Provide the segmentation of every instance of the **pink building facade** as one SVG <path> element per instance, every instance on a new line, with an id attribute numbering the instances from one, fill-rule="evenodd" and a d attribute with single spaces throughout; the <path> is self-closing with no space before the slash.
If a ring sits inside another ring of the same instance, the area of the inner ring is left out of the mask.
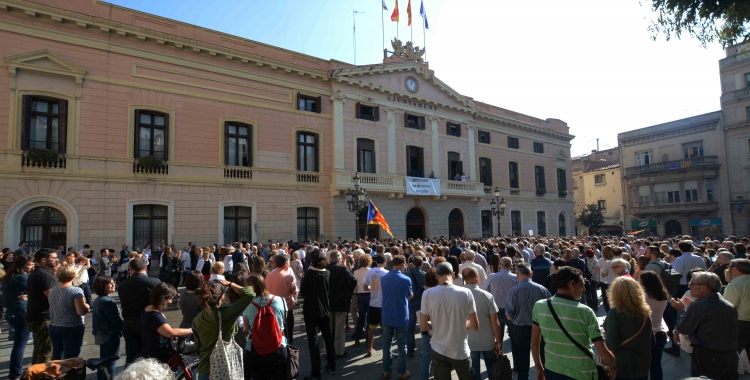
<path id="1" fill-rule="evenodd" d="M 499 223 L 500 233 L 573 234 L 573 206 L 569 129 L 562 120 L 539 119 L 471 100 L 439 80 L 425 64 L 389 57 L 384 64 L 358 66 L 317 58 L 96 1 L 0 0 L 0 81 L 0 135 L 0 223 L 2 246 L 14 248 L 24 239 L 34 246 L 142 247 L 147 243 L 204 244 L 236 241 L 353 239 L 356 219 L 347 209 L 345 193 L 359 171 L 363 186 L 389 222 L 395 238 L 452 235 L 483 236 L 498 234 L 497 219 L 488 214 L 491 189 L 498 186 L 509 207 Z M 406 176 L 427 177 L 432 172 L 439 181 L 440 195 L 418 196 L 406 194 Z M 370 235 L 386 237 L 380 229 L 368 228 Z M 466 181 L 450 181 L 458 172 Z"/>

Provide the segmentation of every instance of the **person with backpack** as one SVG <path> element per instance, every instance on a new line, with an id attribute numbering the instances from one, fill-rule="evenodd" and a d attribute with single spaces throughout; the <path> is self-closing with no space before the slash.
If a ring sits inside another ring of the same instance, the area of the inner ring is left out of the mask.
<path id="1" fill-rule="evenodd" d="M 416 313 L 421 309 L 421 301 L 424 290 L 424 277 L 425 273 L 422 269 L 423 261 L 420 256 L 414 256 L 412 260 L 413 269 L 406 271 L 406 276 L 412 280 L 413 296 L 409 301 L 409 324 L 407 328 L 407 356 L 410 357 L 414 356 L 415 347 L 416 343 L 415 338 L 415 334 L 417 319 Z"/>
<path id="2" fill-rule="evenodd" d="M 246 307 L 242 314 L 243 322 L 243 333 L 249 334 L 245 348 L 243 360 L 246 376 L 251 376 L 256 379 L 286 380 L 285 365 L 288 358 L 287 349 L 287 340 L 283 333 L 287 309 L 287 305 L 284 298 L 270 294 L 266 286 L 265 279 L 259 274 L 251 273 L 244 283 L 252 288 L 257 296 L 250 305 Z"/>

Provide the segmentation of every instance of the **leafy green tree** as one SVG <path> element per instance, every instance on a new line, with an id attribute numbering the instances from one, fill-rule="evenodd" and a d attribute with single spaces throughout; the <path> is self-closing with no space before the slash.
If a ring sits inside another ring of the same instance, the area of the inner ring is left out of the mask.
<path id="1" fill-rule="evenodd" d="M 704 48 L 710 43 L 717 41 L 725 48 L 730 45 L 747 41 L 750 36 L 748 32 L 748 23 L 750 19 L 750 0 L 727 1 L 723 0 L 716 1 L 698 0 L 651 0 L 651 6 L 653 11 L 659 15 L 648 28 L 654 40 L 662 33 L 668 41 L 673 37 L 681 38 L 684 33 L 696 38 Z"/>
<path id="2" fill-rule="evenodd" d="M 587 204 L 586 206 L 577 217 L 576 220 L 578 223 L 586 227 L 590 232 L 599 228 L 605 222 L 603 214 L 596 204 L 592 203 L 593 204 Z"/>

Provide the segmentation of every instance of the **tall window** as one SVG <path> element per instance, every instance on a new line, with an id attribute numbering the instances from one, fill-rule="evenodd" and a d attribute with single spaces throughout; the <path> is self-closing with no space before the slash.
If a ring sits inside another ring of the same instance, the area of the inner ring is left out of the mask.
<path id="1" fill-rule="evenodd" d="M 424 130 L 426 125 L 425 116 L 419 116 L 411 114 L 405 112 L 404 115 L 405 128 L 419 129 Z"/>
<path id="2" fill-rule="evenodd" d="M 489 131 L 486 131 L 478 130 L 478 141 L 479 143 L 490 144 L 491 142 L 491 136 Z"/>
<path id="3" fill-rule="evenodd" d="M 637 166 L 644 165 L 648 165 L 652 163 L 654 163 L 654 157 L 653 152 L 652 150 L 648 150 L 646 151 L 636 152 L 635 155 L 636 161 L 635 165 Z"/>
<path id="4" fill-rule="evenodd" d="M 487 186 L 492 186 L 492 176 L 491 163 L 491 159 L 483 157 L 479 157 L 479 170 L 480 182 Z"/>
<path id="5" fill-rule="evenodd" d="M 565 236 L 567 235 L 566 230 L 566 222 L 565 215 L 561 213 L 560 212 L 558 219 L 558 236 Z"/>
<path id="6" fill-rule="evenodd" d="M 302 171 L 315 172 L 319 171 L 318 146 L 319 139 L 317 134 L 308 132 L 297 132 L 297 159 L 298 161 L 297 170 Z"/>
<path id="7" fill-rule="evenodd" d="M 638 193 L 639 205 L 644 206 L 642 205 L 647 205 L 652 202 L 651 201 L 651 191 L 650 186 L 646 185 L 643 185 L 638 187 L 637 191 Z"/>
<path id="8" fill-rule="evenodd" d="M 597 174 L 599 175 L 595 175 L 594 180 L 595 178 L 595 184 L 598 185 L 602 185 L 606 184 L 606 179 L 605 174 Z"/>
<path id="9" fill-rule="evenodd" d="M 539 142 L 534 142 L 533 145 L 533 149 L 535 153 L 544 153 L 544 147 L 543 143 Z"/>
<path id="10" fill-rule="evenodd" d="M 514 189 L 518 189 L 519 187 L 519 180 L 518 163 L 516 162 L 509 162 L 509 184 L 510 188 Z"/>
<path id="11" fill-rule="evenodd" d="M 355 109 L 355 115 L 357 119 L 367 120 L 374 121 L 379 121 L 379 107 L 373 106 L 364 105 L 356 102 Z"/>
<path id="12" fill-rule="evenodd" d="M 245 124 L 230 122 L 225 123 L 226 158 L 226 166 L 244 166 L 242 167 L 252 166 L 252 154 L 251 150 L 252 138 L 252 126 Z"/>
<path id="13" fill-rule="evenodd" d="M 375 158 L 375 145 L 373 140 L 367 139 L 357 139 L 357 168 L 358 172 L 367 173 L 376 173 Z"/>
<path id="14" fill-rule="evenodd" d="M 64 153 L 66 147 L 67 101 L 56 99 L 27 96 L 23 96 L 22 100 L 23 104 L 23 114 L 22 147 L 24 150 L 35 149 L 49 149 Z"/>
<path id="15" fill-rule="evenodd" d="M 460 137 L 461 135 L 461 126 L 460 124 L 447 122 L 446 125 L 446 134 L 452 136 Z"/>
<path id="16" fill-rule="evenodd" d="M 152 156 L 164 160 L 168 160 L 168 119 L 169 115 L 161 113 L 143 110 L 135 110 L 135 117 L 136 126 L 135 131 L 136 146 L 135 158 Z"/>
<path id="17" fill-rule="evenodd" d="M 491 210 L 481 210 L 481 218 L 482 238 L 488 238 L 493 236 L 493 218 Z"/>
<path id="18" fill-rule="evenodd" d="M 546 228 L 546 215 L 544 211 L 538 211 L 537 214 L 537 234 L 542 236 L 546 236 L 547 235 Z"/>
<path id="19" fill-rule="evenodd" d="M 536 189 L 538 192 L 544 190 L 546 190 L 545 182 L 545 178 L 544 167 L 542 166 L 534 166 L 535 179 L 535 183 Z"/>
<path id="20" fill-rule="evenodd" d="M 423 150 L 421 147 L 407 146 L 406 149 L 407 176 L 418 177 L 424 177 L 424 171 Z M 434 175 L 438 175 L 437 173 Z"/>
<path id="21" fill-rule="evenodd" d="M 251 242 L 252 240 L 252 207 L 234 206 L 224 207 L 224 238 L 223 243 L 231 244 L 232 243 L 244 241 Z"/>
<path id="22" fill-rule="evenodd" d="M 567 191 L 567 181 L 566 170 L 558 168 L 557 171 L 557 183 L 558 191 L 560 192 Z"/>
<path id="23" fill-rule="evenodd" d="M 146 204 L 142 205 L 133 205 L 133 249 L 140 252 L 144 248 L 146 244 L 151 244 L 152 248 L 167 244 L 168 232 L 168 207 L 163 205 Z"/>
<path id="24" fill-rule="evenodd" d="M 463 173 L 463 169 L 462 162 L 460 159 L 460 154 L 456 152 L 448 152 L 448 170 L 449 180 L 460 180 L 460 177 Z"/>
<path id="25" fill-rule="evenodd" d="M 297 237 L 298 241 L 303 241 L 307 240 L 314 241 L 319 239 L 319 208 L 303 207 L 297 209 Z"/>
<path id="26" fill-rule="evenodd" d="M 702 141 L 696 142 L 691 143 L 683 144 L 683 150 L 684 158 L 688 158 L 701 157 L 703 156 L 703 145 Z"/>
<path id="27" fill-rule="evenodd" d="M 698 181 L 694 180 L 684 181 L 683 185 L 685 202 L 694 202 L 698 201 Z"/>
<path id="28" fill-rule="evenodd" d="M 321 113 L 321 103 L 322 97 L 315 97 L 299 94 L 298 95 L 297 100 L 298 106 L 298 110 L 306 111 L 311 112 Z"/>
<path id="29" fill-rule="evenodd" d="M 597 203 L 597 209 L 603 211 L 601 212 L 606 212 L 607 209 L 606 200 L 598 200 Z"/>
<path id="30" fill-rule="evenodd" d="M 522 229 L 521 222 L 521 212 L 519 211 L 511 211 L 511 228 L 513 235 L 518 236 L 522 235 L 521 227 Z"/>
<path id="31" fill-rule="evenodd" d="M 705 181 L 704 179 L 704 184 L 706 191 L 706 201 L 711 202 L 715 201 L 714 193 L 715 181 L 714 179 L 706 179 Z"/>
<path id="32" fill-rule="evenodd" d="M 510 137 L 510 135 L 507 139 L 508 141 L 508 148 L 520 149 L 519 148 L 519 139 L 515 137 Z"/>

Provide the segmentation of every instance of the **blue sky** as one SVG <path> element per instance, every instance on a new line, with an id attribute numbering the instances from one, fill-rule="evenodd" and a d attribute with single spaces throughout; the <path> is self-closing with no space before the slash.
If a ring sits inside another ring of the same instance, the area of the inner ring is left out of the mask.
<path id="1" fill-rule="evenodd" d="M 655 42 L 646 28 L 656 16 L 644 0 L 424 0 L 430 26 L 424 41 L 418 0 L 412 3 L 414 29 L 407 28 L 406 1 L 400 0 L 401 20 L 398 31 L 401 41 L 408 41 L 413 30 L 413 44 L 426 47 L 430 67 L 439 78 L 461 93 L 478 100 L 544 119 L 555 118 L 566 121 L 576 137 L 572 143 L 572 155 L 579 155 L 594 149 L 599 137 L 601 150 L 616 146 L 618 133 L 695 115 L 719 110 L 720 87 L 718 61 L 725 55 L 718 44 L 703 49 L 695 39 L 665 41 L 660 35 Z M 354 63 L 352 23 L 354 9 L 365 13 L 356 15 L 357 65 L 382 62 L 381 0 L 322 1 L 284 0 L 265 1 L 251 0 L 198 1 L 194 0 L 108 0 L 115 4 L 318 57 Z M 393 10 L 395 0 L 385 0 L 390 11 L 385 14 L 385 44 L 396 35 L 396 24 L 390 21 L 389 12 Z"/>

